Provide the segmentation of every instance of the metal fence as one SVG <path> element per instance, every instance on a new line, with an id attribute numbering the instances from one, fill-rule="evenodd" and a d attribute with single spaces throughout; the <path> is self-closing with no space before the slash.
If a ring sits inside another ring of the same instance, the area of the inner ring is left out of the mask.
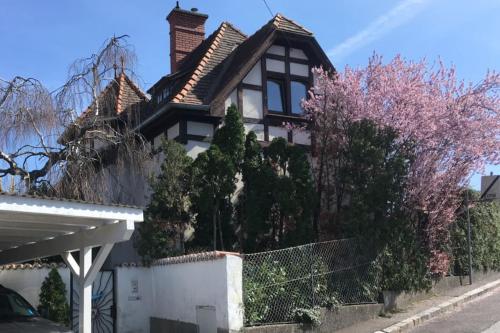
<path id="1" fill-rule="evenodd" d="M 376 268 L 370 256 L 362 253 L 357 240 L 353 239 L 339 240 L 317 243 L 267 252 L 245 255 L 243 263 L 243 277 L 245 316 L 245 322 L 247 326 L 271 323 L 285 323 L 294 321 L 296 311 L 300 309 L 310 309 L 316 307 L 325 307 L 330 308 L 338 305 L 371 303 L 375 303 L 378 297 Z"/>

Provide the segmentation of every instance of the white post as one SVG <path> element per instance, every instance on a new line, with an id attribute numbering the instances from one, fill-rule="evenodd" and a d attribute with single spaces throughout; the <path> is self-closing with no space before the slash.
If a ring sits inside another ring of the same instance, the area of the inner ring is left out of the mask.
<path id="1" fill-rule="evenodd" d="M 92 247 L 85 247 L 80 250 L 80 259 L 79 290 L 79 333 L 91 333 L 92 327 L 92 281 L 85 281 L 85 277 L 90 269 L 92 262 Z"/>

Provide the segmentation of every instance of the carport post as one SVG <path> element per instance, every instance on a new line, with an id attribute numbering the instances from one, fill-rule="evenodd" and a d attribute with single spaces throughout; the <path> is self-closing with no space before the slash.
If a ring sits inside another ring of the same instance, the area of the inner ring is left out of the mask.
<path id="1" fill-rule="evenodd" d="M 92 247 L 85 247 L 80 250 L 80 259 L 79 290 L 79 333 L 91 333 L 92 325 L 92 281 L 86 281 L 85 277 L 89 271 L 92 263 Z"/>
<path id="2" fill-rule="evenodd" d="M 129 240 L 134 230 L 134 223 L 143 221 L 143 213 L 141 209 L 132 207 L 112 205 L 108 206 L 94 203 L 77 202 L 55 199 L 42 198 L 26 195 L 21 196 L 7 194 L 0 192 L 0 230 L 9 230 L 9 232 L 0 232 L 0 265 L 12 264 L 49 256 L 60 254 L 71 271 L 77 282 L 80 295 L 79 314 L 79 333 L 92 333 L 92 285 L 103 264 L 115 243 Z M 70 253 L 75 251 L 80 251 L 79 263 Z M 99 251 L 93 261 L 92 252 L 93 247 L 100 247 Z M 22 235 L 21 239 L 15 235 Z"/>

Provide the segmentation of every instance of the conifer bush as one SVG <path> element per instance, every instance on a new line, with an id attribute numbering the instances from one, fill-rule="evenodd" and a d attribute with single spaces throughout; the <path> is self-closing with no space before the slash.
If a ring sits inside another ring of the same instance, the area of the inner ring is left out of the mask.
<path id="1" fill-rule="evenodd" d="M 45 279 L 42 285 L 39 297 L 40 301 L 38 308 L 39 313 L 45 318 L 50 320 L 56 322 L 69 326 L 70 313 L 69 312 L 69 306 L 66 297 L 66 286 L 56 268 L 53 268 Z"/>

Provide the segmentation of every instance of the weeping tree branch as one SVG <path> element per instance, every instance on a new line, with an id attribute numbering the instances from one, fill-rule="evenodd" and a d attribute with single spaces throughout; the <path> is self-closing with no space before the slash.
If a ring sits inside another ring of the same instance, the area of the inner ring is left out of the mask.
<path id="1" fill-rule="evenodd" d="M 108 201 L 116 201 L 108 196 L 113 190 L 109 183 L 110 171 L 106 169 L 112 165 L 115 175 L 132 169 L 140 172 L 144 171 L 144 166 L 150 158 L 148 143 L 142 136 L 132 130 L 127 115 L 117 114 L 117 99 L 119 86 L 118 61 L 121 65 L 120 72 L 134 78 L 135 55 L 132 48 L 126 41 L 128 36 L 113 37 L 105 42 L 98 52 L 89 57 L 77 60 L 69 67 L 68 80 L 60 88 L 50 92 L 36 79 L 17 76 L 10 80 L 0 79 L 0 184 L 8 178 L 17 180 L 16 192 L 40 192 L 40 186 L 48 185 L 53 195 L 89 200 Z"/>

